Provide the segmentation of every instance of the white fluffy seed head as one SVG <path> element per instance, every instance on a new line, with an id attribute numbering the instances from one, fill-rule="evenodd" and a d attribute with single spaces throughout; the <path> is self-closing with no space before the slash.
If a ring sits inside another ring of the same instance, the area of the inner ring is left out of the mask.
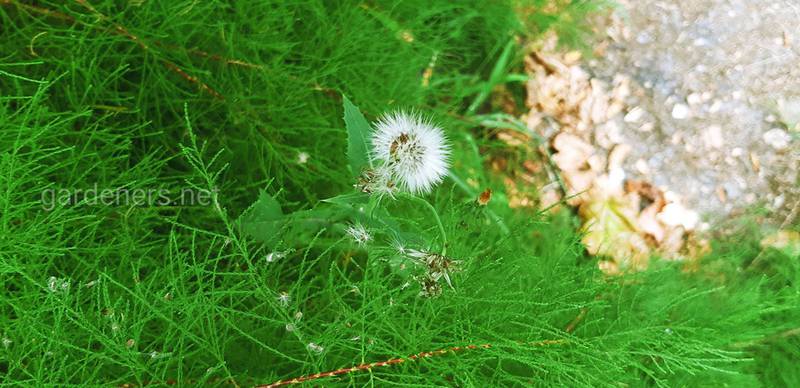
<path id="1" fill-rule="evenodd" d="M 449 165 L 448 159 L 450 152 L 443 130 L 417 114 L 398 111 L 383 116 L 376 124 L 372 135 L 373 153 L 373 160 L 387 167 L 394 179 L 402 189 L 415 194 L 425 194 L 430 192 L 434 186 L 441 182 L 447 173 Z"/>

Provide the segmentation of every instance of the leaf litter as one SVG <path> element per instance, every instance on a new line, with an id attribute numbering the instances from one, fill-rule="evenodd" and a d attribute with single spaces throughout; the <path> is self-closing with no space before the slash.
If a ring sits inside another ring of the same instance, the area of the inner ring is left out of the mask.
<path id="1" fill-rule="evenodd" d="M 637 119 L 638 111 L 627 106 L 626 101 L 631 92 L 631 80 L 621 74 L 610 83 L 592 77 L 581 65 L 582 54 L 576 51 L 565 52 L 557 50 L 555 37 L 551 36 L 532 49 L 525 59 L 525 69 L 530 76 L 527 86 L 527 112 L 522 118 L 528 128 L 548 141 L 553 161 L 563 181 L 564 195 L 550 200 L 564 200 L 568 205 L 577 208 L 582 224 L 583 242 L 589 253 L 602 258 L 598 266 L 608 275 L 647 269 L 651 257 L 657 256 L 669 260 L 685 261 L 688 269 L 696 259 L 710 251 L 709 243 L 697 235 L 702 226 L 698 213 L 686 207 L 676 193 L 645 180 L 628 178 L 623 165 L 632 148 L 621 135 L 621 121 Z"/>

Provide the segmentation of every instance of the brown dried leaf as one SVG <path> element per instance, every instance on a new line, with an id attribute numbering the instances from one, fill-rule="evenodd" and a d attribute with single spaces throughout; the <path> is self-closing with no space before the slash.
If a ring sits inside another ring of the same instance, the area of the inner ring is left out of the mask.
<path id="1" fill-rule="evenodd" d="M 610 258 L 616 266 L 616 270 L 620 272 L 636 271 L 646 269 L 652 251 L 645 238 L 636 230 L 635 221 L 625 214 L 624 205 L 611 198 L 605 201 L 590 201 L 581 205 L 579 212 L 584 220 L 583 230 L 584 234 L 582 241 L 590 254 Z"/>

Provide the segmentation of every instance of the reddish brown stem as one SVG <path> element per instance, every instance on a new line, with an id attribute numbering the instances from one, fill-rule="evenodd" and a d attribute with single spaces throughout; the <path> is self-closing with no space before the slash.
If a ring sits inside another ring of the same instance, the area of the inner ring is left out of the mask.
<path id="1" fill-rule="evenodd" d="M 130 40 L 146 51 L 151 51 L 151 48 L 140 38 L 136 35 L 132 33 L 123 26 L 114 22 L 96 9 L 89 3 L 85 0 L 75 0 L 75 2 L 88 10 L 97 18 L 113 26 L 112 32 L 122 35 Z M 225 99 L 222 95 L 207 84 L 203 82 L 196 77 L 189 74 L 176 64 L 166 59 L 160 59 L 164 66 L 173 71 L 189 82 L 198 85 L 200 89 L 218 99 Z M 14 5 L 28 11 L 57 19 L 71 21 L 76 20 L 71 16 L 64 13 L 33 5 L 25 4 L 12 0 L 0 0 L 0 5 Z M 208 57 L 215 60 L 222 60 L 226 63 L 249 67 L 257 67 L 257 65 L 250 64 L 242 61 L 225 59 L 220 56 L 210 54 L 200 51 L 191 51 L 193 54 Z"/>
<path id="2" fill-rule="evenodd" d="M 578 324 L 580 324 L 587 314 L 588 312 L 588 308 L 583 307 L 580 311 L 578 315 L 571 321 L 565 329 L 566 333 L 571 333 L 574 331 Z"/>
<path id="3" fill-rule="evenodd" d="M 395 358 L 384 361 L 362 364 L 347 368 L 343 368 L 331 371 L 318 373 L 275 382 L 270 384 L 256 386 L 255 388 L 271 388 L 296 384 L 328 377 L 332 377 L 349 373 L 370 370 L 374 368 L 383 367 L 409 362 L 424 358 L 428 358 L 461 351 L 477 349 L 487 349 L 493 347 L 490 343 L 480 345 L 469 345 L 461 347 L 454 347 L 432 351 L 414 354 L 404 358 Z M 565 343 L 565 340 L 545 340 L 529 343 L 529 345 L 536 346 L 541 346 L 559 344 Z"/>
<path id="4" fill-rule="evenodd" d="M 151 51 L 149 46 L 144 41 L 121 25 L 115 22 L 92 6 L 87 0 L 75 0 L 75 2 L 88 10 L 99 19 L 112 25 L 117 33 L 126 37 L 146 51 Z M 205 83 L 201 81 L 196 77 L 192 76 L 175 64 L 165 59 L 161 59 L 162 63 L 169 69 L 175 72 L 188 81 L 197 85 L 204 91 L 218 99 L 225 99 L 222 95 Z"/>
<path id="5" fill-rule="evenodd" d="M 242 67 L 257 70 L 264 70 L 264 66 L 236 59 L 227 58 L 223 56 L 197 49 L 188 49 L 176 45 L 164 43 L 154 39 L 151 45 L 170 50 L 180 49 L 191 55 L 204 58 L 223 63 L 227 65 Z M 122 26 L 113 22 L 106 16 L 98 11 L 85 0 L 74 0 L 88 10 L 99 19 L 112 24 L 114 28 L 109 28 L 110 32 L 125 36 L 146 51 L 152 51 L 150 47 L 141 39 Z M 36 14 L 61 20 L 75 22 L 75 18 L 68 14 L 37 6 L 21 3 L 15 0 L 0 0 L 0 6 L 14 6 Z M 169 69 L 177 73 L 186 80 L 197 85 L 204 91 L 219 99 L 225 99 L 222 95 L 196 77 L 192 76 L 173 62 L 161 59 L 162 63 Z M 328 96 L 336 99 L 340 98 L 338 90 L 315 84 L 309 86 L 314 90 L 322 92 Z M 291 80 L 297 78 L 290 76 Z"/>

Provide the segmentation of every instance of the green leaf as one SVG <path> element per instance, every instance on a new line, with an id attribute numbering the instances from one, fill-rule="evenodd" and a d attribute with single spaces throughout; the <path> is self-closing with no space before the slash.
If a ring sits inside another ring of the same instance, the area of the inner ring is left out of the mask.
<path id="1" fill-rule="evenodd" d="M 284 222 L 284 215 L 280 205 L 277 200 L 265 191 L 262 191 L 258 199 L 239 219 L 241 230 L 246 234 L 261 242 L 268 243 L 275 241 L 279 235 Z"/>
<path id="2" fill-rule="evenodd" d="M 513 54 L 517 43 L 512 39 L 507 43 L 499 57 L 491 73 L 488 81 L 483 83 L 481 90 L 467 110 L 468 114 L 474 114 L 491 94 L 495 86 L 504 82 L 522 82 L 528 77 L 517 75 L 505 75 Z"/>
<path id="3" fill-rule="evenodd" d="M 369 157 L 370 149 L 369 137 L 370 131 L 370 127 L 368 122 L 358 108 L 345 96 L 343 96 L 344 120 L 346 125 L 348 136 L 348 147 L 347 152 L 350 170 L 354 177 L 358 177 L 364 168 L 371 165 L 371 161 Z"/>
<path id="4" fill-rule="evenodd" d="M 322 200 L 324 202 L 339 205 L 347 205 L 352 206 L 358 204 L 363 204 L 367 203 L 370 198 L 368 194 L 360 192 L 352 192 L 350 193 L 344 194 Z"/>

